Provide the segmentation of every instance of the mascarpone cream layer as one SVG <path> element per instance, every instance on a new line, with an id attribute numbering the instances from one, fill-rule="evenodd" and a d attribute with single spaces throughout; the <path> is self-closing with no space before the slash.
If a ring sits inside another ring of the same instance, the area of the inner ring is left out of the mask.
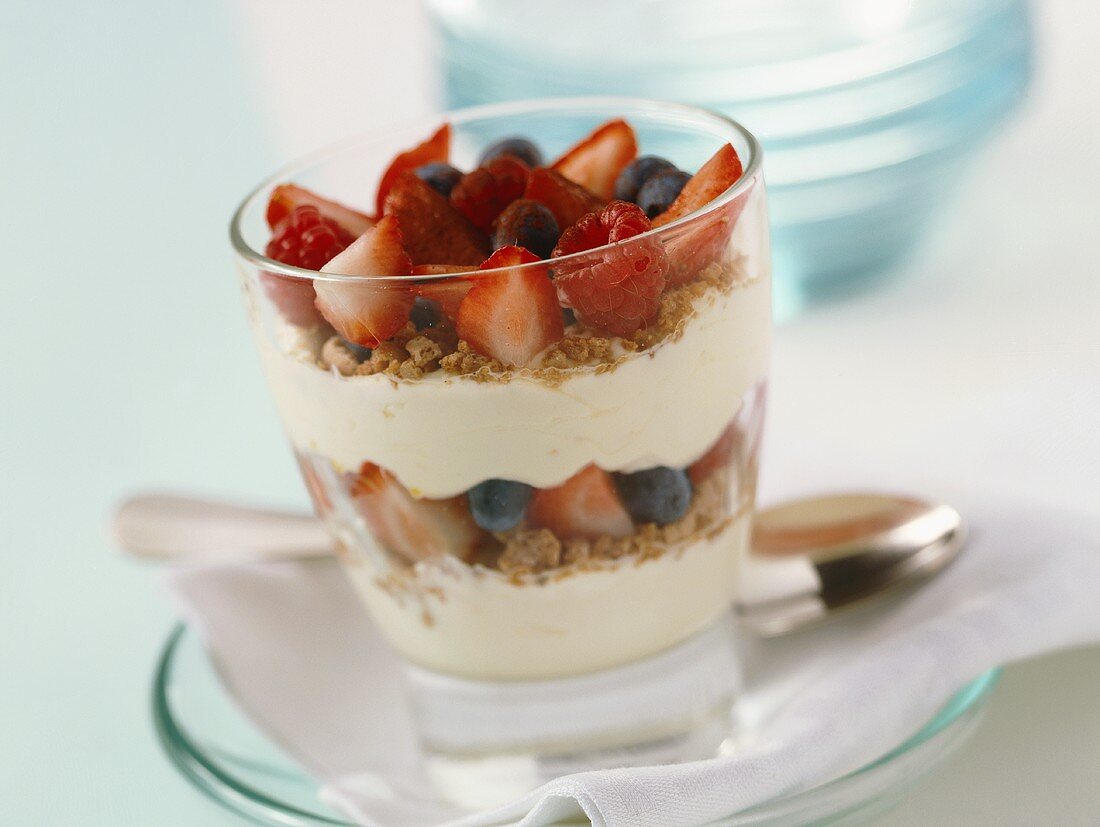
<path id="1" fill-rule="evenodd" d="M 606 568 L 579 571 L 539 584 L 515 585 L 497 571 L 472 569 L 454 561 L 418 565 L 415 572 L 416 594 L 386 590 L 377 582 L 377 570 L 364 560 L 346 565 L 355 587 L 384 635 L 408 660 L 430 669 L 474 679 L 495 680 L 544 679 L 586 673 L 638 660 L 672 646 L 709 626 L 729 609 L 736 591 L 740 559 L 749 537 L 749 516 L 743 515 L 732 520 L 719 534 L 686 543 L 654 559 L 625 558 L 605 564 Z"/>
<path id="2" fill-rule="evenodd" d="M 745 392 L 767 376 L 771 332 L 770 279 L 766 275 L 736 286 L 729 292 L 704 294 L 680 338 L 660 344 L 649 351 L 629 355 L 610 372 L 580 367 L 558 385 L 518 374 L 506 382 L 482 382 L 437 370 L 416 381 L 396 381 L 384 375 L 346 377 L 325 371 L 260 334 L 260 352 L 287 434 L 298 449 L 327 457 L 341 470 L 352 470 L 368 460 L 392 471 L 415 495 L 436 498 L 454 496 L 489 478 L 511 479 L 542 488 L 557 485 L 591 462 L 609 471 L 636 470 L 661 465 L 683 468 L 703 454 L 735 415 Z"/>

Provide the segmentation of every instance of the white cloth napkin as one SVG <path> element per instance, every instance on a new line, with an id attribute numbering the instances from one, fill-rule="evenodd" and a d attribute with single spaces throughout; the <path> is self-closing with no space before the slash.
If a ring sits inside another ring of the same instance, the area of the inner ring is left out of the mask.
<path id="1" fill-rule="evenodd" d="M 1074 514 L 1005 503 L 968 506 L 974 537 L 965 554 L 939 578 L 906 599 L 807 633 L 759 643 L 750 656 L 749 699 L 760 698 L 771 710 L 750 744 L 732 757 L 676 766 L 586 773 L 560 779 L 494 812 L 458 819 L 464 825 L 506 824 L 540 825 L 566 818 L 587 817 L 595 825 L 692 825 L 705 823 L 785 792 L 828 780 L 878 757 L 918 730 L 955 691 L 986 669 L 1051 649 L 1100 640 L 1100 522 Z M 459 817 L 458 811 L 434 799 L 419 769 L 397 662 L 373 630 L 334 564 L 315 562 L 179 570 L 171 576 L 171 586 L 206 643 L 227 687 L 247 714 L 327 787 L 327 799 L 360 823 L 390 826 L 436 824 Z M 401 788 L 418 805 L 394 807 L 388 790 Z"/>
<path id="2" fill-rule="evenodd" d="M 328 561 L 183 569 L 170 574 L 170 585 L 190 623 L 199 631 L 228 690 L 244 711 L 325 787 L 324 798 L 357 822 L 395 827 L 447 823 L 466 825 L 539 824 L 585 817 L 598 826 L 700 825 L 782 794 L 830 780 L 879 757 L 919 729 L 963 685 L 989 668 L 1053 649 L 1100 641 L 1100 521 L 1095 510 L 1065 510 L 1037 494 L 1024 501 L 1006 495 L 980 469 L 998 469 L 999 446 L 1009 444 L 1017 457 L 1026 446 L 1027 473 L 1043 480 L 1062 474 L 1096 489 L 1099 440 L 1092 415 L 1062 418 L 1062 431 L 1037 418 L 1043 438 L 992 426 L 1005 410 L 1040 413 L 1039 399 L 1075 400 L 1072 411 L 1100 411 L 1094 387 L 1075 378 L 1064 383 L 1040 383 L 949 425 L 951 462 L 914 474 L 897 471 L 920 467 L 922 453 L 916 445 L 900 446 L 894 462 L 878 456 L 861 469 L 816 468 L 799 474 L 800 485 L 899 487 L 934 493 L 957 506 L 971 526 L 971 540 L 961 558 L 933 581 L 902 599 L 854 614 L 834 624 L 785 638 L 754 643 L 747 653 L 748 704 L 758 718 L 754 736 L 729 757 L 681 765 L 584 773 L 561 778 L 496 810 L 464 816 L 432 795 L 420 768 L 397 660 L 376 634 L 336 566 Z M 768 466 L 794 479 L 799 459 L 776 452 L 768 456 Z M 946 478 L 968 486 L 952 493 L 941 484 Z"/>

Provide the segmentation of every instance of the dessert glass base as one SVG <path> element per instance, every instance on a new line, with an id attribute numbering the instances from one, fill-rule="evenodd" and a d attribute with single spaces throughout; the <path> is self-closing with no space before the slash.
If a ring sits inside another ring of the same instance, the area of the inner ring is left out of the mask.
<path id="1" fill-rule="evenodd" d="M 152 690 L 152 707 L 157 734 L 168 758 L 189 783 L 224 809 L 259 824 L 298 827 L 325 825 L 353 827 L 353 823 L 321 801 L 321 785 L 297 764 L 254 723 L 246 717 L 220 681 L 215 668 L 195 635 L 181 624 L 170 635 L 159 658 Z M 754 825 L 857 824 L 889 810 L 929 771 L 949 757 L 977 729 L 1000 672 L 993 669 L 962 689 L 918 732 L 879 759 L 855 771 L 807 791 L 778 798 L 723 820 L 726 825 Z M 429 789 L 403 788 L 395 783 L 394 795 L 422 799 L 433 794 Z M 367 706 L 364 713 L 377 722 L 392 717 L 393 709 Z M 411 726 L 404 734 L 411 745 L 418 739 Z"/>
<path id="2" fill-rule="evenodd" d="M 560 776 L 591 770 L 679 763 L 715 757 L 731 750 L 737 730 L 736 699 L 743 685 L 737 648 L 737 629 L 729 614 L 708 629 L 657 655 L 626 665 L 576 677 L 537 681 L 495 682 L 460 679 L 406 665 L 405 680 L 417 726 L 423 766 L 432 785 L 444 799 L 464 809 L 476 810 L 500 805 Z"/>

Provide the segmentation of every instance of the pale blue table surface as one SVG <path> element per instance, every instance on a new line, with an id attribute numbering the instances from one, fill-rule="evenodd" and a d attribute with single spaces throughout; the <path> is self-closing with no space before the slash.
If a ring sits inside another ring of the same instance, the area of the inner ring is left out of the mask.
<path id="1" fill-rule="evenodd" d="M 226 240 L 227 219 L 242 193 L 280 161 L 230 0 L 186 4 L 8 0 L 0 33 L 0 247 L 5 278 L 0 300 L 0 494 L 0 825 L 108 825 L 215 825 L 240 823 L 200 797 L 169 766 L 155 742 L 147 707 L 150 677 L 157 652 L 175 617 L 152 570 L 118 557 L 104 530 L 112 502 L 136 487 L 159 485 L 304 507 L 305 500 L 249 342 Z M 1008 280 L 1058 279 L 1075 301 L 1036 303 L 1051 332 L 1017 348 L 1014 358 L 1039 367 L 1055 357 L 1087 369 L 1100 349 L 1095 322 L 1099 296 L 1094 247 L 1096 196 L 1098 102 L 1082 96 L 1082 79 L 1096 76 L 1098 17 L 1090 0 L 1057 0 L 1049 27 L 1059 38 L 1041 101 L 980 170 L 974 195 L 957 208 L 959 230 L 942 238 L 955 247 L 931 260 L 938 288 L 998 336 L 1003 328 L 986 311 Z M 1056 811 L 1058 824 L 1095 824 L 1100 810 L 1100 716 L 1093 689 L 1100 674 L 1100 649 L 1094 648 L 1010 668 L 991 706 L 990 724 L 889 823 L 1035 824 Z M 859 312 L 825 314 L 779 336 L 774 431 L 796 443 L 803 431 L 796 390 L 822 374 L 820 333 L 835 336 L 836 323 L 864 325 Z M 988 211 L 987 204 L 1019 204 L 1002 182 L 1015 181 L 1020 157 L 1040 161 L 1052 190 L 1071 210 Z M 828 345 L 851 370 L 829 374 L 854 388 L 877 348 L 863 355 L 834 338 Z M 928 296 L 913 278 L 873 298 L 871 308 L 919 305 Z M 981 272 L 985 252 L 1014 244 L 1020 272 Z M 961 349 L 952 356 L 976 360 L 958 378 L 990 374 L 981 352 Z M 1088 239 L 1050 264 L 1048 238 Z M 1081 470 L 1064 491 L 1095 507 Z M 887 399 L 876 399 L 866 421 L 896 421 Z M 948 383 L 927 407 L 948 406 L 955 388 Z M 1055 469 L 1047 483 L 1060 494 L 1061 473 Z M 936 355 L 911 353 L 918 369 Z M 1055 153 L 1034 152 L 1050 136 Z"/>
<path id="2" fill-rule="evenodd" d="M 230 8 L 214 0 L 182 4 L 135 2 L 38 4 L 16 0 L 0 29 L 0 179 L 0 236 L 5 284 L 0 299 L 0 468 L 0 524 L 4 528 L 0 605 L 0 823 L 7 825 L 183 825 L 237 823 L 195 794 L 170 768 L 155 743 L 146 703 L 153 661 L 174 616 L 151 571 L 115 554 L 105 531 L 108 508 L 123 492 L 142 484 L 254 494 L 258 498 L 305 504 L 248 339 L 226 239 L 227 220 L 241 194 L 271 168 L 275 160 L 235 36 Z"/>

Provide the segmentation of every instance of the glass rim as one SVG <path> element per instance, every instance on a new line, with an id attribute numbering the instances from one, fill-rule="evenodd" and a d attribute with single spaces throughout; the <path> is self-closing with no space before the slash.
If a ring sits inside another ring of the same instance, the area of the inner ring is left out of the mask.
<path id="1" fill-rule="evenodd" d="M 401 120 L 358 133 L 308 153 L 284 165 L 265 178 L 247 194 L 234 212 L 230 225 L 230 240 L 234 251 L 241 259 L 266 272 L 289 278 L 348 283 L 393 282 L 397 283 L 436 282 L 468 277 L 472 274 L 487 275 L 509 271 L 545 268 L 551 263 L 564 263 L 578 260 L 597 252 L 635 243 L 640 239 L 661 237 L 720 209 L 749 189 L 762 166 L 762 148 L 756 137 L 740 123 L 716 111 L 698 106 L 655 99 L 623 96 L 578 96 L 532 99 L 467 107 Z M 477 267 L 451 274 L 387 275 L 349 275 L 319 272 L 285 264 L 268 257 L 245 240 L 242 228 L 243 219 L 272 188 L 292 180 L 294 174 L 329 159 L 395 127 L 431 122 L 457 124 L 474 120 L 504 117 L 557 109 L 611 110 L 616 107 L 658 114 L 689 116 L 698 121 L 708 122 L 718 131 L 741 138 L 748 147 L 748 159 L 742 159 L 743 172 L 732 185 L 706 205 L 673 221 L 630 238 L 553 259 L 544 259 L 526 264 L 481 270 Z"/>

